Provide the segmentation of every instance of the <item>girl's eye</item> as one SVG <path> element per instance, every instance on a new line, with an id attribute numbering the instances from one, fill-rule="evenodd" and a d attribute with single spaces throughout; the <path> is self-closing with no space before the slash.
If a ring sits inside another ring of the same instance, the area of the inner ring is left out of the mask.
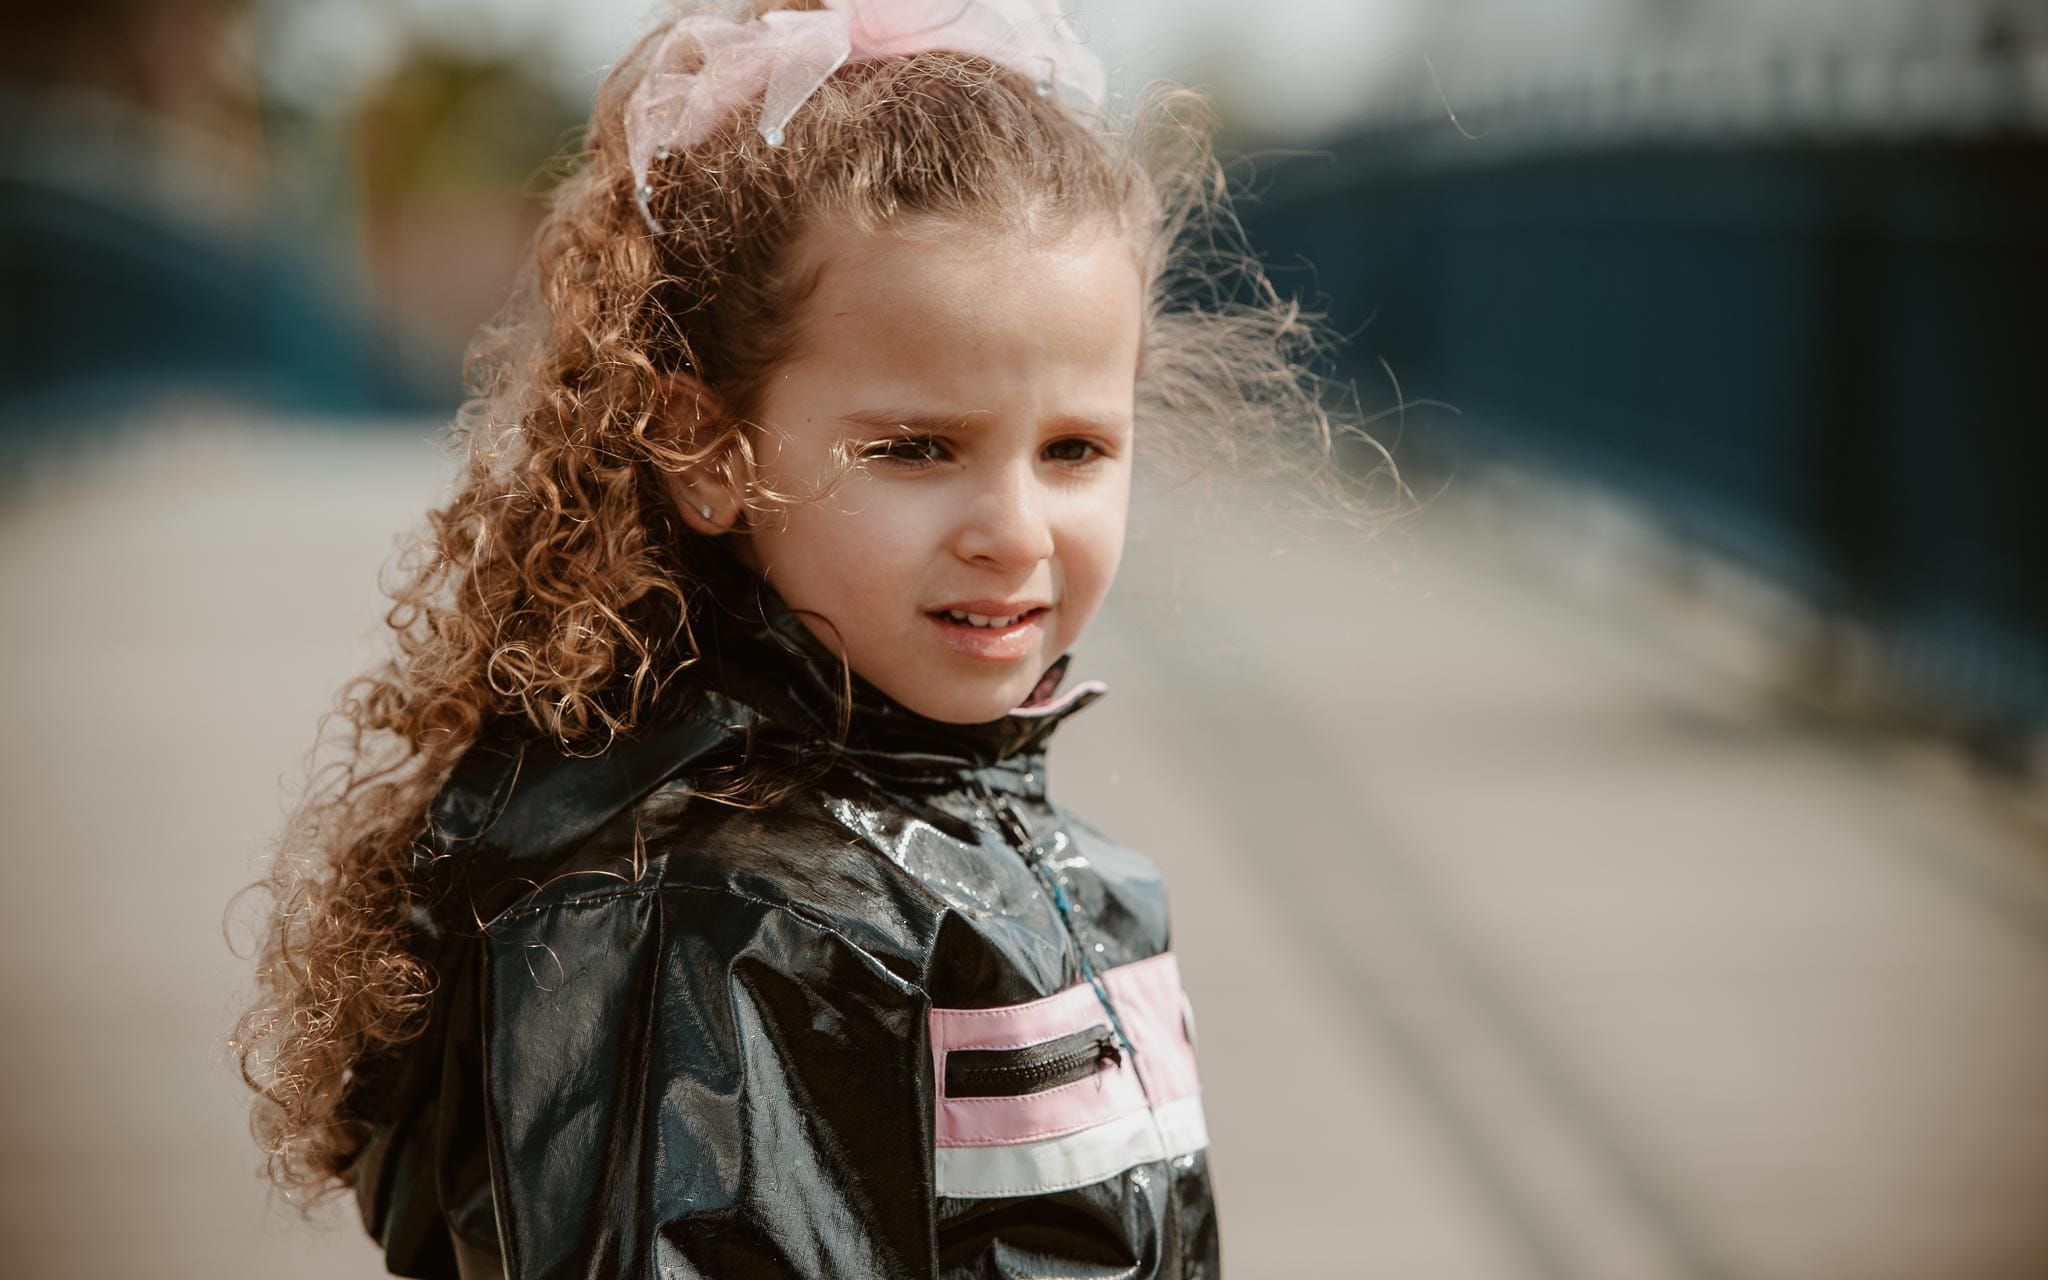
<path id="1" fill-rule="evenodd" d="M 944 442 L 929 436 L 904 436 L 876 442 L 863 450 L 862 457 L 915 465 L 924 465 L 942 460 L 944 455 Z"/>
<path id="2" fill-rule="evenodd" d="M 1057 441 L 1046 447 L 1048 454 L 1055 461 L 1072 464 L 1083 464 L 1093 461 L 1095 457 L 1102 455 L 1102 451 L 1090 441 L 1078 438 L 1070 438 Z"/>

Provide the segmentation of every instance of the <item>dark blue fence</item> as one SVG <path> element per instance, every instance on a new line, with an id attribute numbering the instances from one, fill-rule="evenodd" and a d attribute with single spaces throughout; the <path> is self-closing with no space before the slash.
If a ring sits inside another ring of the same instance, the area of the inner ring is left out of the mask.
<path id="1" fill-rule="evenodd" d="M 1430 468 L 1477 456 L 1510 456 L 1593 478 L 1631 493 L 1683 535 L 1756 566 L 1839 612 L 1875 625 L 1922 686 L 2001 725 L 2048 726 L 2048 537 L 2039 518 L 2047 476 L 2041 310 L 2048 273 L 2048 145 L 2033 137 L 1878 144 L 1667 145 L 1491 156 L 1484 141 L 1446 148 L 1443 127 L 1375 132 L 1319 155 L 1267 162 L 1246 225 L 1282 287 L 1321 301 L 1351 340 L 1344 372 L 1365 387 L 1385 385 L 1384 357 L 1408 398 L 1449 401 L 1461 415 L 1410 413 L 1403 460 Z"/>

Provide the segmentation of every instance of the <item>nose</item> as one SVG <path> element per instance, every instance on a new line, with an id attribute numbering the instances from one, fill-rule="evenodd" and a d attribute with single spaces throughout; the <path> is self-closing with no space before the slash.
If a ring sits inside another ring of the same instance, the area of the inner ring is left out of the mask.
<path id="1" fill-rule="evenodd" d="M 1052 556 L 1054 544 L 1044 488 L 1028 460 L 994 470 L 974 494 L 956 536 L 956 553 L 963 559 L 986 567 L 1007 570 L 1028 568 Z"/>

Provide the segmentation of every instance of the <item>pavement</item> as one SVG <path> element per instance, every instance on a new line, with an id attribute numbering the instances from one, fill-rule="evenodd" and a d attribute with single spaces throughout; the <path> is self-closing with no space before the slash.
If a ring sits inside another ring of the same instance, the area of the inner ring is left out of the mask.
<path id="1" fill-rule="evenodd" d="M 1228 1274 L 1502 1280 L 2040 1280 L 2048 1264 L 2048 847 L 1941 748 L 1796 710 L 1777 634 L 1718 593 L 1676 588 L 1612 521 L 1540 519 L 1453 489 L 1398 533 L 1362 544 L 1218 519 L 1223 500 L 1144 496 L 1117 597 L 1078 648 L 1074 676 L 1106 678 L 1111 695 L 1064 726 L 1050 763 L 1055 795 L 1166 868 L 1198 1031 Z M 185 424 L 34 464 L 0 505 L 0 675 L 7 687 L 5 1006 L 0 1018 L 0 1254 L 19 1277 L 365 1277 L 381 1271 L 344 1202 L 305 1222 L 264 1195 L 224 1040 L 249 978 L 223 923 L 229 897 L 254 878 L 331 692 L 377 656 L 378 568 L 452 472 L 430 424 L 370 432 Z"/>

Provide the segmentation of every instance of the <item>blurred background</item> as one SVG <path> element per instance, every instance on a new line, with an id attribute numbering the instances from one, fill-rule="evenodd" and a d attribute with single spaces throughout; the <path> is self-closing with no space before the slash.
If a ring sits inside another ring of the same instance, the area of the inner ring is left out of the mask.
<path id="1" fill-rule="evenodd" d="M 2048 1276 L 2048 549 L 2040 524 L 2039 294 L 2048 274 L 2048 7 L 2011 0 L 1074 0 L 1121 93 L 1167 75 L 1215 95 L 1246 229 L 1276 279 L 1347 338 L 1325 366 L 1399 461 L 1420 512 L 1370 543 L 1236 520 L 1182 494 L 1145 495 L 1119 595 L 1077 655 L 1113 696 L 1062 731 L 1062 798 L 1167 867 L 1201 1048 L 1231 1274 L 1645 1280 L 2015 1280 Z M 258 870 L 332 691 L 379 655 L 379 568 L 454 472 L 443 446 L 467 339 L 500 302 L 596 83 L 651 10 L 640 0 L 80 0 L 11 15 L 0 55 L 0 569 L 9 827 L 0 1042 L 0 1253 L 19 1276 L 371 1276 L 381 1268 L 344 1203 L 307 1225 L 265 1200 L 224 1038 L 248 984 L 222 911 Z"/>

